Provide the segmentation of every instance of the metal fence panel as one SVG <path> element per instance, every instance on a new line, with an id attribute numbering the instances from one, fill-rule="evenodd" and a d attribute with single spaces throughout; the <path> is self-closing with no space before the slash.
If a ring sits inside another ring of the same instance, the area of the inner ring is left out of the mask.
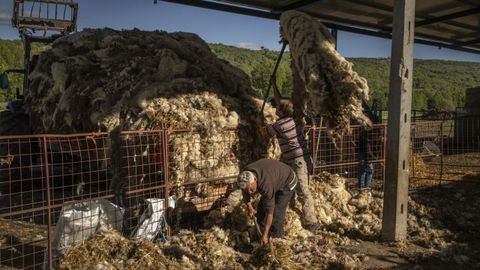
<path id="1" fill-rule="evenodd" d="M 116 137 L 103 133 L 59 135 L 40 135 L 0 137 L 0 241 L 1 245 L 0 268 L 23 268 L 40 269 L 44 262 L 54 264 L 58 258 L 53 256 L 52 237 L 62 210 L 69 206 L 94 200 L 105 199 L 125 208 L 123 218 L 123 234 L 130 235 L 145 212 L 147 199 L 164 199 L 165 203 L 160 211 L 167 212 L 170 224 L 179 227 L 199 227 L 204 211 L 223 204 L 227 193 L 236 186 L 234 182 L 239 170 L 237 130 L 226 130 L 208 137 L 186 130 L 172 130 L 163 128 L 157 131 L 136 131 L 122 132 Z M 424 179 L 436 183 L 440 181 L 477 181 L 480 174 L 480 118 L 464 117 L 452 120 L 418 121 L 412 126 L 411 161 L 411 178 L 414 183 Z M 359 161 L 364 158 L 374 165 L 374 180 L 382 184 L 385 177 L 386 125 L 376 125 L 367 129 L 353 125 L 351 132 L 334 144 L 329 137 L 325 128 L 311 128 L 308 137 L 313 159 L 313 173 L 328 171 L 354 180 L 358 177 Z M 176 195 L 176 206 L 173 210 L 166 197 Z M 115 181 L 122 184 L 120 192 L 113 193 Z M 72 233 L 82 234 L 87 232 L 80 231 Z"/>
<path id="2" fill-rule="evenodd" d="M 459 181 L 476 182 L 480 183 L 480 117 L 464 116 L 466 117 L 458 117 L 452 120 L 441 120 L 416 122 L 412 127 L 412 155 L 411 178 L 413 183 L 421 183 L 440 184 L 444 182 Z"/>
<path id="3" fill-rule="evenodd" d="M 370 128 L 365 129 L 360 126 L 353 126 L 350 133 L 345 135 L 335 143 L 331 139 L 328 134 L 326 128 L 312 127 L 310 134 L 309 139 L 313 160 L 313 174 L 323 171 L 332 173 L 336 173 L 346 178 L 358 178 L 359 164 L 360 160 L 364 158 L 363 155 L 366 155 L 367 162 L 373 164 L 374 168 L 373 178 L 382 182 L 384 178 L 385 157 L 386 145 L 386 125 L 375 125 Z"/>

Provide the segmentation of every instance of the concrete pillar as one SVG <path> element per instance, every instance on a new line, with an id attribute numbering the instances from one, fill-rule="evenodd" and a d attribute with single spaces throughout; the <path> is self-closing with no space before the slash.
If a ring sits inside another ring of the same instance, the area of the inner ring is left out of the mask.
<path id="1" fill-rule="evenodd" d="M 387 241 L 397 241 L 406 238 L 408 195 L 410 131 L 413 64 L 414 31 L 415 11 L 415 0 L 395 0 L 394 5 L 394 11 L 392 43 L 389 100 L 388 107 L 387 153 L 386 160 L 386 173 L 384 189 L 384 202 L 382 228 L 382 238 Z"/>

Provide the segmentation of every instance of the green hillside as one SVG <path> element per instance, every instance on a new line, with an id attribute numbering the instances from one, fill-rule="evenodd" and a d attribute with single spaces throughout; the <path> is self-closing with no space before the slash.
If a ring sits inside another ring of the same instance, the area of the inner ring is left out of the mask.
<path id="1" fill-rule="evenodd" d="M 23 69 L 23 45 L 21 41 L 17 40 L 4 40 L 0 39 L 0 73 L 2 73 L 6 70 L 11 69 Z M 0 102 L 4 102 L 15 98 L 16 88 L 20 88 L 22 91 L 23 78 L 23 74 L 13 73 L 8 74 L 10 86 L 10 89 L 6 90 L 0 89 Z M 33 44 L 31 54 L 37 54 L 41 51 L 47 48 L 49 46 Z"/>
<path id="2" fill-rule="evenodd" d="M 464 106 L 465 88 L 480 86 L 480 63 L 433 60 L 415 60 L 413 84 L 414 88 L 413 109 L 423 109 L 427 107 L 427 103 L 441 109 L 451 109 Z M 267 87 L 269 78 L 277 58 L 278 52 L 265 49 L 256 51 L 218 44 L 210 44 L 212 49 L 216 55 L 245 71 L 251 77 L 253 86 L 262 94 Z M 371 97 L 379 99 L 386 108 L 390 64 L 389 59 L 355 58 L 347 60 L 353 62 L 355 71 L 367 79 L 370 89 Z M 10 68 L 21 68 L 23 64 L 23 49 L 20 41 L 0 40 L 0 72 Z M 290 93 L 291 85 L 290 54 L 286 52 L 281 63 L 277 76 L 277 82 L 283 93 Z M 0 102 L 14 98 L 15 88 L 21 86 L 22 76 L 18 75 L 10 75 L 11 89 L 0 92 Z M 46 46 L 33 46 L 33 53 L 43 50 Z"/>
<path id="3" fill-rule="evenodd" d="M 279 52 L 265 49 L 263 50 L 257 51 L 218 44 L 210 44 L 211 49 L 218 57 L 227 61 L 246 72 L 252 78 L 252 84 L 260 93 L 264 93 L 265 89 L 268 87 L 269 79 L 276 63 Z M 277 73 L 277 84 L 281 92 L 288 93 L 291 91 L 292 85 L 291 79 L 290 58 L 289 53 L 285 53 L 279 66 Z"/>
<path id="4" fill-rule="evenodd" d="M 455 107 L 462 107 L 464 103 L 465 93 L 465 89 L 471 87 L 480 86 L 480 63 L 436 60 L 414 60 L 414 67 L 413 88 L 414 86 L 413 108 L 418 110 L 427 108 L 427 101 L 430 100 L 430 104 L 442 109 L 455 109 Z M 252 80 L 254 87 L 260 88 L 268 82 L 269 75 L 273 69 L 278 53 L 268 50 L 255 51 L 217 44 L 212 44 L 211 47 L 218 56 L 241 68 L 248 74 L 252 76 Z M 381 100 L 384 108 L 387 106 L 389 79 L 390 63 L 389 59 L 355 58 L 348 58 L 354 65 L 354 70 L 367 79 L 371 95 L 371 100 L 376 97 Z M 282 81 L 286 81 L 284 91 L 288 92 L 289 89 L 291 73 L 288 62 L 289 55 L 287 52 L 282 63 L 283 71 L 278 75 Z M 261 70 L 264 75 L 261 85 L 256 79 L 254 70 Z"/>

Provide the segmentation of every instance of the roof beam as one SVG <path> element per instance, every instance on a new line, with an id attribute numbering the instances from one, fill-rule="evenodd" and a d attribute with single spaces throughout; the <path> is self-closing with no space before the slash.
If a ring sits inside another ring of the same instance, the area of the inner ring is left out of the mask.
<path id="1" fill-rule="evenodd" d="M 464 28 L 470 30 L 477 30 L 479 29 L 475 26 L 455 21 L 444 21 L 443 23 L 453 27 Z M 387 26 L 392 23 L 391 22 L 390 20 L 383 20 L 379 22 L 382 25 L 386 27 Z M 416 18 L 421 18 L 425 19 L 426 17 L 421 15 L 417 15 Z"/>
<path id="2" fill-rule="evenodd" d="M 477 0 L 456 0 L 456 1 L 467 4 L 474 6 L 477 6 L 478 4 Z"/>
<path id="3" fill-rule="evenodd" d="M 202 0 L 158 0 L 160 1 L 173 3 L 187 5 L 233 13 L 258 17 L 268 19 L 279 20 L 281 14 L 254 9 L 235 6 Z M 327 28 L 335 28 L 341 31 L 343 31 L 389 39 L 391 39 L 390 28 L 385 32 L 378 32 L 375 27 L 370 27 L 366 25 L 363 26 L 371 29 L 357 27 L 353 27 L 339 24 L 321 21 Z M 470 48 L 448 43 L 448 41 L 431 41 L 426 39 L 434 39 L 431 37 L 419 34 L 419 38 L 415 38 L 415 43 L 451 49 L 476 54 L 480 54 L 480 49 Z M 321 16 L 309 13 L 311 16 L 316 17 L 322 20 Z M 349 20 L 343 23 L 349 24 Z M 330 18 L 323 18 L 323 20 L 328 19 Z"/>
<path id="4" fill-rule="evenodd" d="M 426 36 L 423 38 L 415 38 L 414 41 L 417 44 L 432 46 L 460 51 L 476 54 L 480 54 L 480 49 L 469 48 L 467 47 L 463 47 L 459 44 L 451 44 L 446 42 L 448 41 L 442 42 L 432 41 L 424 38 L 432 38 L 427 36 Z M 339 25 L 333 25 L 329 23 L 324 23 L 324 25 L 330 28 L 335 26 L 338 30 L 343 31 L 376 37 L 389 39 L 393 38 L 391 34 L 386 32 L 380 32 L 372 30 L 351 27 L 347 26 Z"/>
<path id="5" fill-rule="evenodd" d="M 427 10 L 418 11 L 416 14 L 416 18 L 425 20 L 430 19 L 433 17 L 428 14 L 434 13 L 441 12 L 445 10 L 449 10 L 451 8 L 457 8 L 458 6 L 459 5 L 454 5 L 453 7 L 451 3 L 449 4 L 445 4 L 441 5 L 436 8 L 431 8 Z M 444 21 L 443 23 L 454 27 L 463 28 L 476 31 L 478 28 L 477 26 L 471 25 L 456 21 Z M 392 22 L 392 18 L 387 18 L 389 19 L 381 20 L 380 19 L 379 24 L 386 26 L 391 24 Z M 478 8 L 478 5 L 474 6 Z"/>
<path id="6" fill-rule="evenodd" d="M 346 0 L 346 1 L 360 5 L 367 7 L 374 8 L 380 10 L 389 12 L 393 12 L 393 7 L 387 5 L 366 0 Z"/>
<path id="7" fill-rule="evenodd" d="M 430 19 L 426 19 L 415 24 L 415 27 L 420 27 L 422 26 L 431 24 L 444 21 L 468 16 L 480 13 L 480 7 L 476 7 L 476 8 L 466 10 L 459 12 L 454 13 L 438 17 L 435 17 Z"/>
<path id="8" fill-rule="evenodd" d="M 468 40 L 470 41 L 459 42 L 458 44 L 462 46 L 465 46 L 472 45 L 480 43 L 480 38 L 476 38 L 478 39 Z"/>
<path id="9" fill-rule="evenodd" d="M 285 11 L 290 10 L 301 8 L 318 2 L 322 2 L 326 0 L 299 0 L 285 6 L 279 7 L 273 9 L 272 12 L 281 12 Z"/>
<path id="10" fill-rule="evenodd" d="M 454 35 L 452 38 L 453 39 L 459 40 L 464 39 L 469 39 L 476 38 L 480 36 L 480 29 L 479 29 L 476 31 L 466 33 L 462 33 Z"/>
<path id="11" fill-rule="evenodd" d="M 269 19 L 278 20 L 281 14 L 276 14 L 269 12 L 256 9 L 248 8 L 241 7 L 232 5 L 213 2 L 202 0 L 160 0 L 160 1 L 173 3 L 186 5 L 215 10 L 245 15 L 263 18 Z"/>

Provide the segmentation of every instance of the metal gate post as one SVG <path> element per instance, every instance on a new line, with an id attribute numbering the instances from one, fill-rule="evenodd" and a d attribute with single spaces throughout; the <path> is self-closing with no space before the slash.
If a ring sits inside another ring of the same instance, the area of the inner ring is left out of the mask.
<path id="1" fill-rule="evenodd" d="M 311 175 L 315 175 L 317 160 L 316 162 L 317 157 L 316 144 L 316 138 L 315 138 L 317 130 L 316 126 L 314 124 L 311 129 L 311 135 L 312 137 L 310 150 L 311 149 L 312 161 L 312 168 Z"/>
<path id="2" fill-rule="evenodd" d="M 440 176 L 439 185 L 443 184 L 442 183 L 444 170 L 444 164 L 443 155 L 444 157 L 443 148 L 443 143 L 444 129 L 445 115 L 440 125 L 440 163 L 441 168 L 440 169 Z"/>
<path id="3" fill-rule="evenodd" d="M 169 204 L 169 149 L 168 140 L 169 132 L 165 125 L 162 125 L 162 152 L 163 166 L 164 186 L 164 190 L 165 212 L 167 215 Z M 170 235 L 171 233 L 170 227 L 168 223 L 167 224 L 167 234 Z"/>
<path id="4" fill-rule="evenodd" d="M 416 123 L 415 123 L 413 124 L 412 125 L 412 133 L 410 145 L 411 156 L 410 161 L 411 159 L 412 171 L 412 178 L 415 179 L 416 177 L 416 165 L 414 151 L 416 135 Z"/>
<path id="5" fill-rule="evenodd" d="M 382 189 L 383 191 L 386 179 L 386 164 L 387 146 L 387 140 L 388 136 L 387 131 L 387 126 L 386 124 L 382 124 L 383 128 L 383 176 Z"/>
<path id="6" fill-rule="evenodd" d="M 50 184 L 49 167 L 47 147 L 47 139 L 44 135 L 42 138 L 43 155 L 45 170 L 45 177 L 47 193 L 47 212 L 48 216 L 47 221 L 48 219 L 47 234 L 47 245 L 48 265 L 48 269 L 52 269 L 53 262 L 52 245 L 52 236 L 51 232 L 52 228 L 52 220 L 51 216 L 52 212 L 51 197 L 51 189 Z"/>

